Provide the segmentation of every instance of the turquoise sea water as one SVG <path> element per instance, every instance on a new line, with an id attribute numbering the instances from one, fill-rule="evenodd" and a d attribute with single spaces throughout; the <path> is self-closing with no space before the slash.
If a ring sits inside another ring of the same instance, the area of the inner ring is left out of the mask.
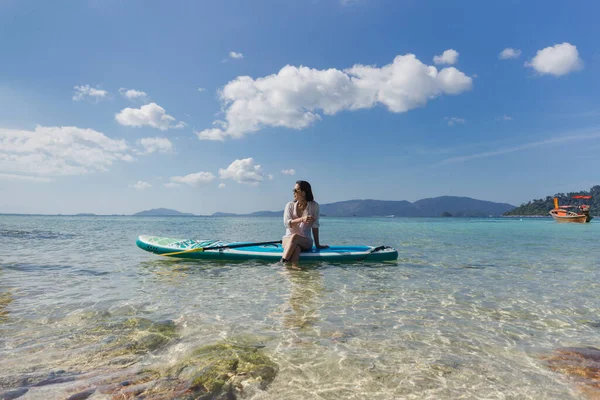
<path id="1" fill-rule="evenodd" d="M 62 399 L 126 368 L 173 365 L 194 347 L 243 337 L 256 341 L 280 369 L 266 391 L 257 391 L 248 397 L 260 399 L 578 399 L 583 395 L 576 379 L 550 370 L 543 359 L 561 347 L 600 346 L 600 224 L 557 224 L 550 219 L 370 218 L 322 218 L 321 241 L 326 244 L 391 245 L 399 250 L 399 261 L 377 264 L 316 264 L 299 271 L 264 262 L 218 263 L 163 259 L 135 247 L 137 234 L 231 241 L 277 241 L 284 231 L 280 218 L 0 216 L 0 393 L 22 388 L 22 399 Z M 102 351 L 120 340 L 119 323 L 129 318 L 174 322 L 178 337 L 154 349 L 119 358 Z M 90 398 L 109 398 L 96 391 Z"/>

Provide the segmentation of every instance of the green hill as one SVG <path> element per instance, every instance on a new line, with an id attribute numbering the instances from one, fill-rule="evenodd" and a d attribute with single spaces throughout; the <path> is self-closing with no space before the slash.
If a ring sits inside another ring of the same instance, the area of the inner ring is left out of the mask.
<path id="1" fill-rule="evenodd" d="M 581 204 L 581 200 L 572 199 L 572 196 L 581 195 L 591 195 L 593 199 L 585 200 L 585 203 L 590 205 L 590 214 L 595 216 L 600 215 L 600 184 L 592 187 L 589 191 L 583 191 L 564 193 L 560 193 L 541 199 L 535 199 L 503 214 L 507 216 L 548 216 L 549 211 L 554 208 L 554 197 L 558 197 L 560 205 Z"/>

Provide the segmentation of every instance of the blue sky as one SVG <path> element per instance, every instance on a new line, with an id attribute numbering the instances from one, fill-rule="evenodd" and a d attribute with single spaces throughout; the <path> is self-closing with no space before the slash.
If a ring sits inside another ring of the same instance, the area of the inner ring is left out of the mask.
<path id="1" fill-rule="evenodd" d="M 0 212 L 33 213 L 131 213 L 160 206 L 198 214 L 282 209 L 297 179 L 309 180 L 320 203 L 364 198 L 414 201 L 421 198 L 452 195 L 516 204 L 559 192 L 586 189 L 600 182 L 600 79 L 600 26 L 595 19 L 600 9 L 598 2 L 520 1 L 494 2 L 470 1 L 455 2 L 360 0 L 219 1 L 152 1 L 120 0 L 54 1 L 4 0 L 0 10 Z"/>

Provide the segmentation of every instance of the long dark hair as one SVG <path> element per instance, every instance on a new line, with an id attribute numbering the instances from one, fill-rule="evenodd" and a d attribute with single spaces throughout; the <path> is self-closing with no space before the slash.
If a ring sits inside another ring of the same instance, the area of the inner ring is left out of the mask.
<path id="1" fill-rule="evenodd" d="M 299 185 L 300 190 L 305 192 L 307 201 L 314 201 L 314 197 L 313 195 L 311 186 L 309 182 L 303 180 L 299 180 L 295 183 Z"/>

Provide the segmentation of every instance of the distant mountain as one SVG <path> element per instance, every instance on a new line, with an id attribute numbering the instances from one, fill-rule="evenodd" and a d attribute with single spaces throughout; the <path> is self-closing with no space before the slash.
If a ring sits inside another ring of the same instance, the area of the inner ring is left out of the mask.
<path id="1" fill-rule="evenodd" d="M 546 198 L 536 199 L 528 202 L 505 213 L 508 216 L 549 216 L 548 212 L 554 208 L 554 197 L 557 197 L 559 201 L 559 205 L 569 205 L 586 204 L 590 205 L 590 215 L 600 215 L 600 184 L 592 187 L 589 191 L 583 191 L 566 193 L 558 193 L 553 196 L 546 196 Z M 591 200 L 579 201 L 572 197 L 577 195 L 592 196 Z"/>
<path id="2" fill-rule="evenodd" d="M 337 217 L 349 217 L 353 216 L 360 217 L 383 216 L 393 215 L 398 217 L 409 216 L 414 216 L 413 207 L 412 203 L 405 201 L 387 201 L 366 199 L 368 200 L 351 200 L 320 205 L 320 213 L 328 216 Z"/>
<path id="3" fill-rule="evenodd" d="M 231 213 L 217 212 L 210 215 L 213 217 L 226 217 L 233 216 L 237 216 L 240 214 Z"/>
<path id="4" fill-rule="evenodd" d="M 260 217 L 269 216 L 282 216 L 283 211 L 277 211 L 279 212 L 271 211 L 257 211 L 259 212 L 255 212 L 248 214 L 239 214 L 231 213 L 217 212 L 212 214 L 211 216 L 214 217 L 220 217 L 241 216 L 262 216 Z"/>
<path id="5" fill-rule="evenodd" d="M 455 217 L 476 217 L 493 215 L 494 216 L 500 216 L 505 212 L 514 208 L 516 206 L 506 203 L 501 203 L 479 200 L 467 197 L 441 196 L 441 197 L 422 199 L 417 201 L 413 204 L 423 216 L 441 216 L 444 212 L 449 213 Z"/>
<path id="6" fill-rule="evenodd" d="M 422 217 L 455 216 L 463 217 L 500 216 L 516 207 L 506 203 L 499 203 L 474 199 L 466 197 L 442 196 L 441 197 L 422 199 L 413 203 L 406 201 L 389 201 L 368 199 L 364 200 L 353 200 L 324 204 L 320 204 L 321 215 L 333 217 Z M 237 215 L 252 216 L 282 216 L 283 211 L 260 211 L 249 214 L 238 214 L 216 213 L 212 216 L 233 216 Z"/>
<path id="7" fill-rule="evenodd" d="M 260 211 L 249 214 L 251 216 L 282 216 L 283 210 L 281 211 L 276 211 L 278 212 L 272 211 Z"/>
<path id="8" fill-rule="evenodd" d="M 469 217 L 489 216 L 490 215 L 499 216 L 515 207 L 509 204 L 478 200 L 466 197 L 442 196 L 434 198 L 422 199 L 413 203 L 406 201 L 358 200 L 354 200 L 321 205 L 321 213 L 330 216 L 340 217 L 351 216 L 363 217 L 382 216 L 409 217 L 436 217 L 451 214 L 452 216 Z"/>
<path id="9" fill-rule="evenodd" d="M 183 213 L 175 210 L 163 208 L 156 208 L 158 209 L 153 209 L 140 212 L 133 214 L 133 216 L 194 216 L 194 214 L 190 213 Z"/>

